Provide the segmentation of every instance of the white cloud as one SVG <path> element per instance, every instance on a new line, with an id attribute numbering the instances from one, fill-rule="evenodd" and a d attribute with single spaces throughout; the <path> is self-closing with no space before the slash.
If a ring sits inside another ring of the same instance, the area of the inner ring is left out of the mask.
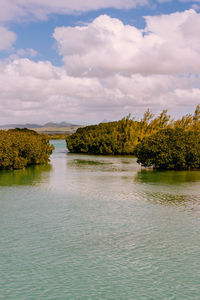
<path id="1" fill-rule="evenodd" d="M 65 63 L 62 67 L 55 67 L 49 62 L 35 62 L 26 58 L 18 58 L 0 63 L 0 108 L 1 114 L 0 123 L 12 122 L 44 122 L 52 120 L 57 121 L 65 120 L 78 123 L 82 122 L 89 123 L 98 121 L 116 119 L 126 115 L 130 112 L 139 116 L 148 107 L 156 111 L 166 108 L 173 112 L 182 114 L 193 111 L 195 106 L 199 104 L 200 94 L 200 41 L 199 35 L 200 15 L 191 10 L 186 12 L 156 17 L 146 17 L 147 26 L 144 32 L 132 26 L 125 26 L 121 21 L 105 16 L 101 16 L 86 26 L 80 27 L 64 27 L 56 29 L 54 35 L 58 43 L 60 53 Z"/>
<path id="2" fill-rule="evenodd" d="M 20 19 L 28 18 L 45 19 L 49 14 L 53 13 L 64 14 L 77 13 L 85 12 L 91 10 L 95 10 L 112 7 L 112 8 L 123 9 L 135 8 L 138 5 L 143 5 L 148 3 L 148 0 L 83 0 L 58 0 L 54 1 L 50 0 L 4 0 L 0 0 L 0 8 L 1 6 L 0 15 L 0 22 L 9 21 L 15 19 L 21 20 Z"/>
<path id="3" fill-rule="evenodd" d="M 59 27 L 55 29 L 54 36 L 58 43 L 59 51 L 70 74 L 76 76 L 107 76 L 117 72 L 125 74 L 139 73 L 144 74 L 173 74 L 189 72 L 200 72 L 200 36 L 199 32 L 200 24 L 200 15 L 193 10 L 189 10 L 184 12 L 167 15 L 146 17 L 146 26 L 145 30 L 140 30 L 132 26 L 124 25 L 120 20 L 111 18 L 105 15 L 99 17 L 90 24 L 82 27 Z"/>
<path id="4" fill-rule="evenodd" d="M 35 57 L 39 54 L 38 53 L 35 49 L 29 48 L 25 49 L 19 49 L 16 51 L 16 55 L 24 57 L 25 56 L 31 57 Z"/>
<path id="5" fill-rule="evenodd" d="M 11 122 L 45 122 L 51 120 L 59 121 L 64 120 L 68 121 L 89 123 L 106 119 L 117 119 L 131 112 L 135 114 L 140 114 L 149 107 L 156 111 L 166 108 L 176 111 L 181 112 L 181 107 L 184 114 L 189 108 L 190 112 L 199 103 L 200 89 L 200 77 L 196 75 L 179 76 L 167 75 L 156 75 L 144 76 L 139 74 L 135 74 L 128 77 L 117 74 L 113 76 L 104 78 L 85 78 L 69 76 L 64 68 L 52 66 L 51 62 L 34 62 L 28 59 L 19 59 L 12 62 L 0 64 L 0 106 L 1 114 L 0 123 Z"/>
<path id="6" fill-rule="evenodd" d="M 19 49 L 17 50 L 13 49 L 15 50 L 14 53 L 9 56 L 7 60 L 12 60 L 20 58 L 20 57 L 33 58 L 37 56 L 38 56 L 38 52 L 35 50 L 31 48 L 27 48 L 25 49 Z"/>
<path id="7" fill-rule="evenodd" d="M 199 11 L 200 9 L 200 5 L 198 4 L 193 4 L 192 7 L 194 10 Z"/>
<path id="8" fill-rule="evenodd" d="M 3 50 L 5 50 L 11 47 L 12 45 L 16 40 L 16 35 L 12 32 L 7 29 L 7 28 L 0 26 L 0 51 Z"/>

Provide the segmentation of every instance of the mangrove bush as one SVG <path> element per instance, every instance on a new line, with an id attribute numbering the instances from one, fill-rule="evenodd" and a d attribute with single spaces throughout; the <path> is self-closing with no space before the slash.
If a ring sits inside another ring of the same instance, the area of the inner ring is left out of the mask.
<path id="1" fill-rule="evenodd" d="M 32 130 L 24 129 L 13 129 L 8 131 L 0 130 L 0 169 L 20 169 L 25 167 L 29 165 L 33 165 L 46 164 L 49 162 L 49 157 L 53 150 L 53 146 L 49 145 L 49 141 L 46 137 L 39 134 Z"/>
<path id="2" fill-rule="evenodd" d="M 135 154 L 137 158 L 137 162 L 146 167 L 152 167 L 156 169 L 173 169 L 177 170 L 200 169 L 200 132 L 196 131 L 186 130 L 183 128 L 168 128 L 160 131 L 150 136 L 145 138 L 136 146 L 135 150 Z"/>
<path id="3" fill-rule="evenodd" d="M 135 153 L 135 148 L 143 139 L 155 134 L 155 133 L 165 129 L 175 129 L 179 128 L 188 131 L 200 131 L 200 106 L 197 106 L 193 115 L 191 114 L 184 116 L 179 120 L 173 120 L 168 114 L 166 110 L 163 110 L 160 115 L 156 117 L 148 110 L 145 113 L 140 122 L 130 118 L 130 115 L 118 121 L 89 126 L 83 128 L 79 128 L 74 134 L 67 136 L 66 140 L 69 151 L 73 153 L 105 154 L 112 155 L 129 155 Z"/>

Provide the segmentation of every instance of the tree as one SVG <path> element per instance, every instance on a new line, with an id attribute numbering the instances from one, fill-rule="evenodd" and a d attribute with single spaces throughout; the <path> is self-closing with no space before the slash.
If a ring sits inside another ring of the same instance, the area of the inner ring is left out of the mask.
<path id="1" fill-rule="evenodd" d="M 145 138 L 136 146 L 135 150 L 135 154 L 137 158 L 137 162 L 146 167 L 152 167 L 158 169 L 172 169 L 179 170 L 183 169 L 200 168 L 200 133 L 196 131 L 185 130 L 182 128 L 167 128 L 169 129 L 164 129 L 150 136 Z"/>
<path id="2" fill-rule="evenodd" d="M 77 153 L 103 154 L 124 155 L 134 154 L 134 150 L 137 144 L 143 139 L 154 134 L 162 129 L 176 128 L 180 128 L 191 131 L 191 130 L 200 132 L 200 106 L 197 106 L 194 115 L 186 115 L 180 120 L 173 120 L 169 114 L 168 116 L 167 110 L 163 110 L 158 117 L 155 117 L 148 108 L 144 115 L 140 121 L 136 121 L 135 118 L 131 119 L 129 115 L 118 121 L 106 123 L 101 123 L 97 125 L 88 126 L 84 128 L 79 128 L 76 133 L 71 135 L 66 138 L 67 146 L 70 152 Z"/>
<path id="3" fill-rule="evenodd" d="M 20 169 L 30 165 L 47 164 L 49 161 L 49 157 L 52 152 L 53 148 L 49 143 L 48 138 L 39 134 L 32 130 L 24 129 L 15 129 L 13 130 L 7 130 L 9 131 L 0 130 L 0 169 Z"/>

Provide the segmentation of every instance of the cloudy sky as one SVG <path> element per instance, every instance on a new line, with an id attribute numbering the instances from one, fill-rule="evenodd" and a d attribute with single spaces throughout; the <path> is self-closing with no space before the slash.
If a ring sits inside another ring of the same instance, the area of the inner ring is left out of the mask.
<path id="1" fill-rule="evenodd" d="M 33 122 L 42 123 L 50 121 L 65 121 L 82 124 L 96 123 L 105 119 L 110 120 L 118 119 L 130 113 L 139 118 L 148 107 L 156 113 L 165 108 L 175 117 L 194 111 L 195 106 L 200 103 L 200 0 L 83 0 L 0 0 L 0 124 Z"/>

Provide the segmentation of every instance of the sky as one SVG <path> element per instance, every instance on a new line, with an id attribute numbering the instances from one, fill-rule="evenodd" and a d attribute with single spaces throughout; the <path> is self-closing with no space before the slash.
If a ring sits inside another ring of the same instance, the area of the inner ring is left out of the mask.
<path id="1" fill-rule="evenodd" d="M 200 0 L 55 0 L 0 0 L 0 124 L 15 123 L 38 123 L 42 124 L 50 121 L 59 122 L 64 121 L 79 124 L 91 124 L 119 119 L 131 113 L 136 119 L 141 117 L 148 107 L 156 114 L 165 109 L 176 118 L 188 113 L 192 113 L 200 102 Z"/>

